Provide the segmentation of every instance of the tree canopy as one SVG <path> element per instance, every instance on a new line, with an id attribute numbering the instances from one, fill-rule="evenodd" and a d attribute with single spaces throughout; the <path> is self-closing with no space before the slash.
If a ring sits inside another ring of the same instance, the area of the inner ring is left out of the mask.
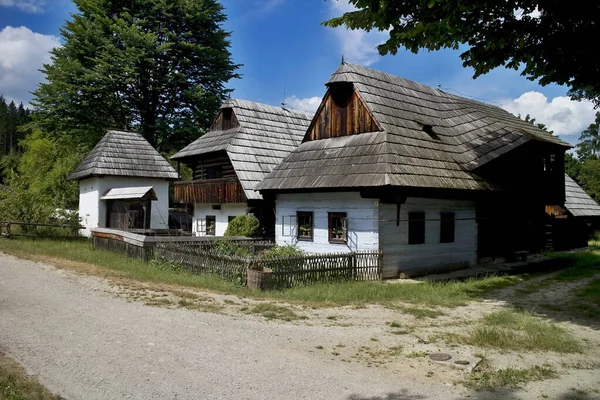
<path id="1" fill-rule="evenodd" d="M 584 160 L 588 159 L 593 158 L 597 159 L 600 154 L 600 112 L 596 112 L 595 121 L 586 129 L 581 133 L 577 146 L 577 153 L 580 159 Z"/>
<path id="2" fill-rule="evenodd" d="M 522 75 L 543 85 L 554 83 L 571 87 L 569 94 L 576 99 L 588 99 L 600 106 L 600 83 L 599 77 L 600 52 L 592 50 L 594 40 L 600 36 L 600 2 L 593 1 L 573 3 L 556 1 L 512 0 L 503 1 L 415 0 L 347 0 L 358 9 L 324 22 L 325 25 L 333 27 L 344 26 L 350 29 L 378 30 L 390 32 L 386 42 L 378 46 L 380 55 L 395 54 L 401 46 L 415 53 L 422 49 L 435 50 L 442 48 L 462 49 L 468 47 L 460 56 L 464 66 L 474 68 L 474 78 L 500 66 L 517 70 L 523 68 Z"/>
<path id="3" fill-rule="evenodd" d="M 219 107 L 231 91 L 224 86 L 230 79 L 238 77 L 236 64 L 231 59 L 229 33 L 221 27 L 226 17 L 218 0 L 73 0 L 78 10 L 61 30 L 63 46 L 53 50 L 51 63 L 43 66 L 47 82 L 40 84 L 31 103 L 36 107 L 35 122 L 40 129 L 58 137 L 73 138 L 91 148 L 108 128 L 136 129 L 158 150 L 164 152 L 179 148 L 196 138 L 205 129 L 209 127 Z"/>

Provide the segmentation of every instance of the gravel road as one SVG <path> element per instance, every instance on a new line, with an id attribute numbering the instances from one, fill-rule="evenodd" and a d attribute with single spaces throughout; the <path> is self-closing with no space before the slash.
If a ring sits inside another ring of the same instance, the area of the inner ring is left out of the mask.
<path id="1" fill-rule="evenodd" d="M 221 315 L 181 309 L 169 309 L 145 306 L 139 302 L 129 302 L 108 292 L 109 285 L 101 279 L 58 269 L 51 266 L 0 254 L 0 348 L 18 361 L 52 391 L 68 399 L 385 399 L 454 399 L 453 390 L 443 383 L 421 382 L 413 376 L 400 376 L 387 370 L 340 362 L 310 351 L 322 340 L 330 340 L 335 331 L 323 326 L 266 321 L 257 317 Z"/>

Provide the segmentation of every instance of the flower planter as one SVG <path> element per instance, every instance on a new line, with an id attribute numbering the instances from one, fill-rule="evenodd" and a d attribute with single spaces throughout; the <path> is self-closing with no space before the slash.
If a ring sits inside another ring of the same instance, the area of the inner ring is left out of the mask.
<path id="1" fill-rule="evenodd" d="M 252 290 L 266 290 L 271 289 L 273 285 L 272 278 L 272 270 L 268 268 L 256 269 L 252 267 L 247 267 L 247 287 Z"/>

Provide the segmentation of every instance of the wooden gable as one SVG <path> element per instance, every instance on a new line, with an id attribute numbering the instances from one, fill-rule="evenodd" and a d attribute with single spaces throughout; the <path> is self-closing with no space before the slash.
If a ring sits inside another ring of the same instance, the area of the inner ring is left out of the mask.
<path id="1" fill-rule="evenodd" d="M 364 133 L 380 131 L 383 130 L 372 114 L 369 110 L 366 104 L 352 84 L 344 83 L 339 83 L 330 86 L 322 101 L 312 122 L 304 138 L 303 142 L 343 136 L 347 136 Z"/>
<path id="2" fill-rule="evenodd" d="M 239 123 L 232 108 L 226 107 L 228 108 L 222 108 L 218 114 L 216 118 L 210 128 L 210 131 L 215 131 L 222 130 L 222 131 L 231 129 L 239 126 Z"/>

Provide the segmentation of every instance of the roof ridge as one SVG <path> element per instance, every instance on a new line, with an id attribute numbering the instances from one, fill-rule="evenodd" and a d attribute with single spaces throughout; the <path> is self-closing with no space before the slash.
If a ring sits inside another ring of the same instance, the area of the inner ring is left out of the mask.
<path id="1" fill-rule="evenodd" d="M 244 109 L 256 111 L 248 107 L 238 103 L 239 102 L 247 103 L 255 105 L 260 106 L 271 108 L 274 114 L 281 115 L 286 112 L 296 114 L 303 117 L 312 118 L 315 114 L 308 111 L 302 110 L 292 109 L 288 109 L 280 106 L 263 103 L 250 100 L 236 98 L 232 98 L 227 100 L 220 108 L 229 108 L 227 107 Z M 233 103 L 235 105 L 229 105 L 229 103 Z M 265 112 L 269 113 L 269 111 L 260 111 Z M 281 112 L 275 112 L 277 111 L 281 110 Z"/>

